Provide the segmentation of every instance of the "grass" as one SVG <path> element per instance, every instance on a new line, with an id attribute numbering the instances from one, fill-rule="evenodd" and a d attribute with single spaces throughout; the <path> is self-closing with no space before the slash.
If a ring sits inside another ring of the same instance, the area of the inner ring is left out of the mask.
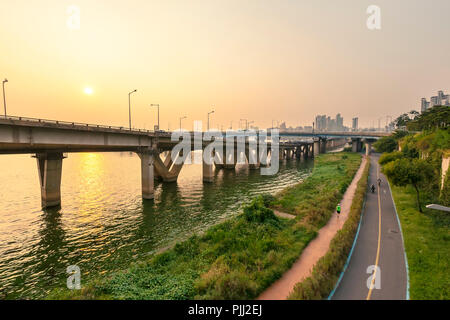
<path id="1" fill-rule="evenodd" d="M 313 269 L 311 276 L 296 285 L 292 293 L 290 294 L 289 299 L 294 300 L 299 299 L 303 300 L 322 299 L 327 298 L 335 285 L 344 266 L 353 243 L 359 223 L 366 191 L 370 165 L 370 161 L 367 161 L 361 178 L 358 183 L 349 213 L 349 216 L 341 230 L 338 231 L 332 240 L 328 251 L 316 264 Z"/>
<path id="2" fill-rule="evenodd" d="M 450 299 L 450 278 L 449 274 L 450 264 L 450 214 L 443 212 L 424 208 L 424 213 L 420 213 L 417 208 L 415 190 L 411 187 L 396 187 L 391 185 L 392 191 L 402 228 L 409 268 L 410 288 L 410 298 L 419 300 L 436 299 Z"/>
<path id="3" fill-rule="evenodd" d="M 309 242 L 317 235 L 317 231 L 330 217 L 357 170 L 361 159 L 360 155 L 348 153 L 322 154 L 317 158 L 312 174 L 304 182 L 282 192 L 275 197 L 259 196 L 243 208 L 243 213 L 225 222 L 211 228 L 202 236 L 194 236 L 170 249 L 132 266 L 127 270 L 113 274 L 106 278 L 93 281 L 77 291 L 71 291 L 64 289 L 52 291 L 48 299 L 253 299 L 288 270 Z M 293 220 L 277 218 L 270 207 L 275 207 L 298 216 Z"/>
<path id="4" fill-rule="evenodd" d="M 281 211 L 295 215 L 303 219 L 303 221 L 317 228 L 323 227 L 330 218 L 337 204 L 341 199 L 345 191 L 350 184 L 361 162 L 361 155 L 354 153 L 337 153 L 335 154 L 328 154 L 325 156 L 321 156 L 316 160 L 315 167 L 313 174 L 301 184 L 290 187 L 278 194 L 277 199 L 273 204 L 275 208 Z"/>

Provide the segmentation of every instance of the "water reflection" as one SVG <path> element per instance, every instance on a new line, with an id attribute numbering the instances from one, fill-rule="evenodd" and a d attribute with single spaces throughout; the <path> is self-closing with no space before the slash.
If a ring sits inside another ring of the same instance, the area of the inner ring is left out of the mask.
<path id="1" fill-rule="evenodd" d="M 140 161 L 136 155 L 128 153 L 112 154 L 70 154 L 63 164 L 62 193 L 62 208 L 41 211 L 38 179 L 34 161 L 27 156 L 0 156 L 0 167 L 9 168 L 0 172 L 0 209 L 0 294 L 7 298 L 31 298 L 42 297 L 52 288 L 66 286 L 66 266 L 76 264 L 81 268 L 83 285 L 90 277 L 126 268 L 134 260 L 144 258 L 150 253 L 204 230 L 211 226 L 240 212 L 242 203 L 263 192 L 275 192 L 304 178 L 312 166 L 312 162 L 288 161 L 281 164 L 279 173 L 275 176 L 261 176 L 258 170 L 249 170 L 245 167 L 239 167 L 236 171 L 224 169 L 216 170 L 214 183 L 202 183 L 201 165 L 188 165 L 183 168 L 177 183 L 155 183 L 155 201 L 142 200 L 140 186 Z"/>

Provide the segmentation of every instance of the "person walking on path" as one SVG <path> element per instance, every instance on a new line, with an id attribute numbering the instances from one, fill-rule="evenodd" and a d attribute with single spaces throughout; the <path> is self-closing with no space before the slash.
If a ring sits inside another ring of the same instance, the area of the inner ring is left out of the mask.
<path id="1" fill-rule="evenodd" d="M 336 208 L 336 211 L 338 215 L 338 217 L 337 215 L 338 219 L 341 211 L 341 207 L 340 203 L 339 203 Z"/>

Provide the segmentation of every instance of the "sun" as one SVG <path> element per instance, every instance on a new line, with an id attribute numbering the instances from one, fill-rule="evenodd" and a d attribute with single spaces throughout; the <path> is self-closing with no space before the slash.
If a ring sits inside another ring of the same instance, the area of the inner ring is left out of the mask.
<path id="1" fill-rule="evenodd" d="M 92 95 L 94 91 L 93 90 L 91 87 L 88 87 L 84 88 L 84 93 L 88 95 Z"/>

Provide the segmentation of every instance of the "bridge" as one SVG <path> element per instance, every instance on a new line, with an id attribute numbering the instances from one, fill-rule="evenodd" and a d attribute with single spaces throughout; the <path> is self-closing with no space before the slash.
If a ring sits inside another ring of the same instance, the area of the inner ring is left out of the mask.
<path id="1" fill-rule="evenodd" d="M 183 133 L 193 138 L 187 149 L 173 148 L 182 140 L 172 141 L 172 132 L 157 131 L 91 124 L 8 116 L 0 119 L 0 154 L 33 154 L 37 162 L 41 191 L 42 207 L 60 206 L 61 202 L 60 190 L 63 160 L 69 152 L 119 152 L 128 151 L 137 153 L 141 160 L 142 198 L 147 199 L 154 199 L 154 178 L 169 182 L 176 181 L 186 158 L 192 150 L 203 150 L 203 180 L 210 183 L 214 176 L 214 168 L 234 169 L 237 164 L 247 164 L 251 170 L 266 166 L 270 166 L 271 162 L 293 158 L 304 159 L 324 152 L 328 149 L 344 145 L 349 137 L 353 139 L 353 151 L 360 151 L 363 138 L 366 144 L 366 150 L 370 153 L 370 143 L 383 135 L 360 133 L 309 133 L 280 132 L 280 141 L 277 145 L 278 151 L 274 155 L 271 140 L 257 135 L 255 141 L 247 137 L 243 148 L 239 148 L 238 137 L 233 138 L 230 148 L 221 144 L 210 147 L 216 140 L 208 141 L 196 139 L 194 132 Z M 286 139 L 291 137 L 312 138 L 308 141 L 294 141 Z M 265 138 L 265 148 L 259 143 Z M 227 136 L 222 131 L 222 141 Z"/>

